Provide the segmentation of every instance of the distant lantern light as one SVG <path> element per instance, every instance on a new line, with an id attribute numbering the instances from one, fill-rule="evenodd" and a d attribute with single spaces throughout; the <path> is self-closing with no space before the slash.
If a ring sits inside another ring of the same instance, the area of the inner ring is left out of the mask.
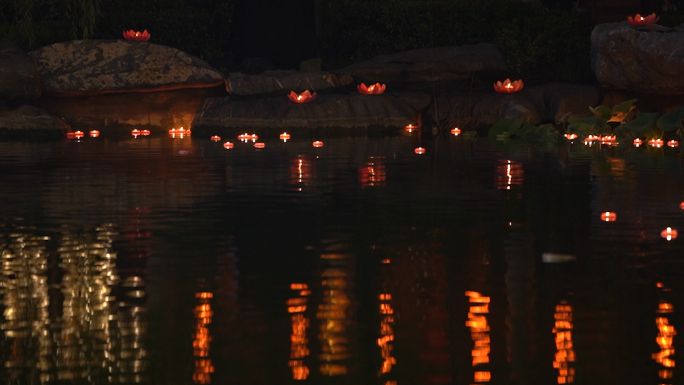
<path id="1" fill-rule="evenodd" d="M 451 134 L 455 135 L 453 136 L 459 136 L 457 135 L 461 134 L 461 130 L 458 128 L 454 128 L 451 130 Z"/>
<path id="2" fill-rule="evenodd" d="M 607 222 L 612 222 L 616 221 L 616 213 L 612 212 L 605 212 L 601 214 L 601 220 Z"/>
<path id="3" fill-rule="evenodd" d="M 84 137 L 84 133 L 81 131 L 78 131 L 74 132 L 74 138 L 76 139 L 80 139 Z"/>
<path id="4" fill-rule="evenodd" d="M 661 237 L 664 238 L 669 241 L 677 238 L 678 234 L 677 230 L 670 228 L 672 227 L 667 227 L 666 229 L 661 232 Z"/>
<path id="5" fill-rule="evenodd" d="M 323 141 L 314 141 L 312 145 L 317 148 L 323 147 L 324 144 Z"/>
<path id="6" fill-rule="evenodd" d="M 405 127 L 405 130 L 410 133 L 416 130 L 418 127 L 414 125 L 410 124 Z"/>
<path id="7" fill-rule="evenodd" d="M 664 141 L 661 139 L 653 139 L 651 140 L 647 143 L 653 147 L 659 148 L 663 146 L 664 145 Z"/>
<path id="8" fill-rule="evenodd" d="M 262 149 L 265 148 L 265 143 L 261 142 L 256 142 L 255 144 L 254 142 L 254 147 L 258 149 Z"/>
<path id="9" fill-rule="evenodd" d="M 215 135 L 210 137 L 210 140 L 214 142 L 218 142 L 222 139 L 220 138 L 222 137 L 218 136 Z"/>
<path id="10" fill-rule="evenodd" d="M 141 134 L 140 130 L 136 129 L 135 129 L 131 131 L 131 134 L 135 137 L 140 136 L 138 135 L 142 135 Z"/>
<path id="11" fill-rule="evenodd" d="M 671 140 L 667 142 L 667 145 L 670 147 L 678 147 L 679 145 L 678 141 L 674 140 Z"/>
<path id="12" fill-rule="evenodd" d="M 414 154 L 418 154 L 420 155 L 424 154 L 426 150 L 424 149 L 426 148 L 418 147 L 416 148 L 415 148 L 414 152 L 416 153 Z"/>
<path id="13" fill-rule="evenodd" d="M 633 143 L 635 147 L 640 147 L 643 143 L 643 141 L 641 139 L 637 138 L 635 139 L 634 139 Z"/>
<path id="14" fill-rule="evenodd" d="M 99 137 L 100 133 L 98 130 L 91 130 L 89 133 L 90 137 L 97 138 L 95 137 Z"/>
<path id="15" fill-rule="evenodd" d="M 192 130 L 188 129 L 187 130 L 182 127 L 178 128 L 173 128 L 169 130 L 169 134 L 175 139 L 177 135 L 179 138 L 183 138 L 185 136 L 189 136 L 191 135 L 191 131 Z"/>
<path id="16" fill-rule="evenodd" d="M 141 130 L 141 135 L 144 136 L 148 136 L 150 135 L 150 131 L 148 130 Z"/>
<path id="17" fill-rule="evenodd" d="M 70 132 L 66 133 L 67 140 L 68 139 L 75 139 L 76 137 L 75 138 L 75 133 L 73 132 Z"/>
<path id="18" fill-rule="evenodd" d="M 226 149 L 232 149 L 234 146 L 234 144 L 230 142 L 225 142 L 223 146 Z"/>
<path id="19" fill-rule="evenodd" d="M 565 134 L 566 139 L 571 140 L 575 139 L 579 136 L 577 134 L 573 133 L 569 134 Z"/>
<path id="20" fill-rule="evenodd" d="M 289 133 L 285 132 L 281 133 L 283 134 L 280 134 L 279 138 L 285 142 L 291 139 L 291 135 Z"/>

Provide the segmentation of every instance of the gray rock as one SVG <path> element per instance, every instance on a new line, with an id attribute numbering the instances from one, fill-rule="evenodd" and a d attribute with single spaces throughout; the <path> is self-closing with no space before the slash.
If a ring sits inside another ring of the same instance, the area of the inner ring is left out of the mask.
<path id="1" fill-rule="evenodd" d="M 11 41 L 4 39 L 0 39 L 0 104 L 4 102 L 18 102 L 36 99 L 41 96 L 40 82 L 37 69 L 30 57 Z"/>
<path id="2" fill-rule="evenodd" d="M 56 96 L 84 96 L 133 91 L 139 92 L 160 91 L 177 89 L 213 87 L 224 83 L 224 76 L 204 61 L 173 48 L 149 43 L 120 40 L 79 40 L 53 44 L 31 52 L 30 56 L 34 59 L 41 77 L 44 94 Z"/>
<path id="3" fill-rule="evenodd" d="M 375 126 L 402 127 L 414 121 L 416 111 L 415 107 L 425 107 L 429 101 L 429 96 L 416 95 L 412 97 L 404 93 L 399 97 L 392 94 L 372 95 L 349 94 L 327 95 L 319 95 L 313 102 L 305 104 L 294 104 L 284 96 L 261 99 L 245 100 L 234 100 L 229 97 L 208 98 L 196 113 L 192 128 L 198 127 L 293 128 L 307 128 L 328 127 L 351 128 Z M 402 100 L 413 100 L 413 107 Z M 423 106 L 419 105 L 418 100 L 423 100 Z"/>
<path id="4" fill-rule="evenodd" d="M 594 29 L 591 36 L 591 62 L 592 68 L 599 82 L 604 88 L 663 95 L 684 94 L 684 32 L 681 28 L 671 29 L 656 25 L 652 25 L 645 28 L 634 28 L 627 21 L 619 23 L 613 23 L 597 25 Z"/>
<path id="5" fill-rule="evenodd" d="M 340 70 L 342 72 L 350 73 L 356 82 L 373 83 L 379 82 L 394 85 L 415 85 L 422 86 L 429 83 L 456 81 L 468 79 L 473 73 L 480 74 L 499 74 L 507 71 L 506 59 L 499 49 L 493 44 L 477 44 L 471 45 L 430 48 L 424 48 L 398 53 L 378 56 L 372 59 L 351 65 Z"/>
<path id="6" fill-rule="evenodd" d="M 597 87 L 586 85 L 565 84 L 557 83 L 551 83 L 532 87 L 527 90 L 537 106 L 542 106 L 543 115 L 544 119 L 558 124 L 564 119 L 571 117 L 584 117 L 593 115 L 588 107 L 594 107 L 600 104 L 600 94 Z"/>
<path id="7" fill-rule="evenodd" d="M 318 91 L 329 88 L 344 86 L 351 83 L 353 78 L 348 74 L 334 74 L 326 72 L 304 72 L 275 70 L 277 71 L 266 71 L 258 75 L 249 75 L 241 73 L 230 73 L 226 81 L 229 92 L 238 95 L 273 94 L 287 94 L 293 91 L 301 92 L 305 90 Z"/>
<path id="8" fill-rule="evenodd" d="M 67 130 L 69 126 L 64 121 L 41 108 L 27 105 L 22 105 L 14 110 L 4 111 L 0 112 L 0 129 L 8 131 L 28 131 L 32 130 L 47 131 L 53 131 L 56 133 Z"/>

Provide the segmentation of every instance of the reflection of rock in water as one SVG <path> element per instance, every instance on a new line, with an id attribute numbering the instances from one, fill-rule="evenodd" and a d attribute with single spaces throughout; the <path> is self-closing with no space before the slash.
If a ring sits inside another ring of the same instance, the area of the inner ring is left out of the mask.
<path id="1" fill-rule="evenodd" d="M 19 228 L 8 229 L 0 226 L 0 295 L 2 299 L 1 307 L 4 315 L 0 328 L 9 348 L 0 350 L 0 363 L 3 367 L 3 377 L 10 382 L 21 381 L 22 377 L 29 373 L 42 383 L 51 379 L 49 372 L 54 366 L 52 359 L 52 342 L 49 330 L 49 299 L 48 294 L 46 238 L 32 235 Z"/>
<path id="2" fill-rule="evenodd" d="M 12 367 L 11 376 L 19 382 L 86 380 L 90 381 L 105 380 L 111 383 L 132 382 L 144 382 L 146 368 L 145 351 L 143 340 L 146 330 L 146 323 L 141 299 L 144 295 L 144 283 L 142 277 L 128 277 L 123 285 L 123 300 L 118 302 L 113 292 L 119 283 L 116 266 L 116 256 L 111 247 L 113 231 L 106 225 L 92 232 L 63 231 L 58 249 L 59 269 L 55 271 L 49 267 L 45 243 L 46 238 L 6 231 L 0 234 L 0 250 L 2 257 L 2 294 L 4 310 L 3 334 L 12 347 L 9 353 L 0 350 L 0 358 L 6 367 Z M 58 291 L 48 292 L 48 279 L 62 276 Z"/>

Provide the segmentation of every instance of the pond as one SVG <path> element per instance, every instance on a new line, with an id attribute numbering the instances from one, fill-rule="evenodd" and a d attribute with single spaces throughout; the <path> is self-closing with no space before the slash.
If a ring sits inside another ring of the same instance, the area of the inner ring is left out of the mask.
<path id="1" fill-rule="evenodd" d="M 684 173 L 680 149 L 574 143 L 560 146 L 520 147 L 445 135 L 402 133 L 384 136 L 296 136 L 284 143 L 274 134 L 261 133 L 264 149 L 237 140 L 235 132 L 214 143 L 207 135 L 176 138 L 154 133 L 148 137 L 114 136 L 52 142 L 0 142 L 0 269 L 0 358 L 2 383 L 280 384 L 285 383 L 406 385 L 411 384 L 668 384 L 680 382 L 674 351 L 681 346 L 682 319 L 679 310 L 684 304 L 684 242 L 673 233 L 684 230 Z M 227 138 L 235 145 L 230 151 L 222 147 Z M 415 154 L 420 140 L 425 154 Z"/>

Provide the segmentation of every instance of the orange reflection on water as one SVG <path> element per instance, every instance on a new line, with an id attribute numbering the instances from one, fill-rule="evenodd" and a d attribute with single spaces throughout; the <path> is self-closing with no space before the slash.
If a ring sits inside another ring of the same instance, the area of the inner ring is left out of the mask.
<path id="1" fill-rule="evenodd" d="M 323 299 L 318 308 L 317 317 L 320 321 L 320 332 L 318 336 L 322 346 L 319 358 L 322 362 L 319 369 L 322 374 L 326 376 L 347 375 L 347 366 L 342 362 L 349 357 L 346 334 L 347 318 L 347 312 L 350 302 L 347 293 L 347 272 L 341 267 L 331 267 L 323 270 L 322 277 Z M 340 260 L 348 258 L 343 254 L 324 254 L 321 258 L 333 260 Z"/>
<path id="2" fill-rule="evenodd" d="M 394 333 L 392 325 L 394 323 L 393 308 L 389 302 L 392 298 L 390 294 L 380 294 L 379 297 L 380 301 L 388 301 L 379 303 L 379 313 L 383 316 L 380 325 L 380 333 L 381 337 L 378 339 L 377 343 L 380 348 L 383 361 L 382 366 L 378 374 L 379 375 L 388 373 L 392 370 L 392 366 L 396 364 L 396 359 L 392 355 L 393 346 L 391 341 L 394 341 Z"/>
<path id="3" fill-rule="evenodd" d="M 362 188 L 376 186 L 380 186 L 384 185 L 386 178 L 386 172 L 385 165 L 381 163 L 381 160 L 376 158 L 371 157 L 368 163 L 359 169 L 359 176 Z"/>
<path id="4" fill-rule="evenodd" d="M 522 185 L 524 173 L 522 164 L 511 160 L 500 160 L 496 170 L 496 189 L 506 189 L 510 190 L 511 186 Z"/>
<path id="5" fill-rule="evenodd" d="M 292 318 L 291 351 L 289 365 L 292 371 L 293 378 L 296 380 L 305 380 L 309 374 L 309 368 L 303 364 L 303 359 L 309 355 L 308 343 L 306 332 L 309 325 L 309 320 L 302 314 L 306 311 L 307 300 L 306 296 L 310 294 L 307 285 L 302 283 L 294 283 L 290 285 L 290 289 L 299 292 L 297 297 L 290 298 L 287 302 L 288 306 L 288 312 L 293 313 Z"/>
<path id="6" fill-rule="evenodd" d="M 675 368 L 675 362 L 673 358 L 675 351 L 673 345 L 673 340 L 676 333 L 674 326 L 669 324 L 669 319 L 660 315 L 659 317 L 656 317 L 656 325 L 659 332 L 656 338 L 656 341 L 660 348 L 660 352 L 652 354 L 652 357 L 655 361 L 663 366 L 663 368 L 659 370 L 659 377 L 663 379 L 669 379 L 673 377 L 673 372 L 671 368 Z M 668 303 L 660 303 L 657 313 L 670 313 L 674 310 L 672 304 Z"/>
<path id="7" fill-rule="evenodd" d="M 569 365 L 575 361 L 575 353 L 573 347 L 572 331 L 573 327 L 573 308 L 563 300 L 556 307 L 554 315 L 555 321 L 555 325 L 553 329 L 555 336 L 556 348 L 557 350 L 553 364 L 553 367 L 558 370 L 558 376 L 557 378 L 558 384 L 568 384 L 574 382 L 575 369 Z"/>
<path id="8" fill-rule="evenodd" d="M 490 313 L 488 308 L 490 301 L 490 297 L 484 296 L 477 292 L 471 291 L 466 291 L 465 295 L 469 297 L 471 305 L 468 315 L 468 319 L 465 325 L 471 329 L 471 336 L 474 342 L 474 346 L 472 351 L 473 363 L 474 369 L 479 365 L 489 363 L 490 344 L 489 327 L 485 314 Z M 491 373 L 488 371 L 478 371 L 474 372 L 474 381 L 477 383 L 483 383 L 491 380 Z"/>
<path id="9" fill-rule="evenodd" d="M 296 158 L 291 160 L 290 165 L 290 184 L 306 184 L 312 177 L 312 162 L 308 159 L 302 156 Z M 299 188 L 301 192 L 301 185 Z"/>
<path id="10" fill-rule="evenodd" d="M 208 326 L 211 322 L 213 314 L 211 307 L 210 300 L 214 295 L 209 292 L 200 292 L 196 294 L 196 298 L 199 299 L 199 304 L 195 307 L 194 312 L 196 323 L 193 344 L 195 360 L 195 369 L 193 375 L 193 382 L 196 384 L 207 384 L 211 383 L 211 374 L 214 370 L 211 360 L 207 358 L 209 355 L 211 337 L 209 333 Z"/>

